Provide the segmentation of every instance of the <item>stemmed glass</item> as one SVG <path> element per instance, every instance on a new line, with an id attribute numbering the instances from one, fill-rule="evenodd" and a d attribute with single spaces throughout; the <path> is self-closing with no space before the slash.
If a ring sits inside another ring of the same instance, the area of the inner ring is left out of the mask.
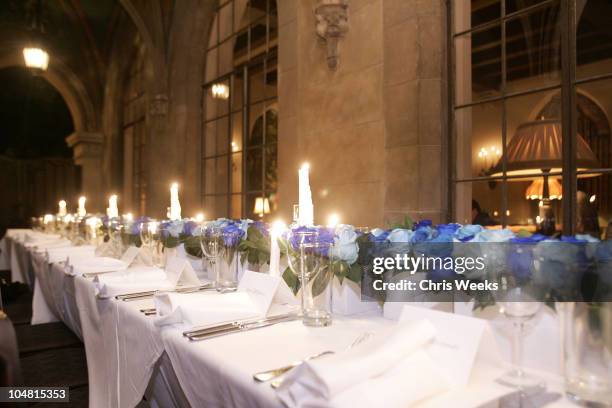
<path id="1" fill-rule="evenodd" d="M 204 228 L 200 237 L 200 244 L 203 254 L 208 260 L 210 265 L 213 269 L 213 274 L 215 277 L 215 284 L 217 291 L 223 292 L 224 290 L 223 285 L 221 285 L 221 280 L 218 262 L 219 258 L 223 255 L 224 251 L 222 231 L 221 228 L 214 226 L 208 226 Z"/>
<path id="2" fill-rule="evenodd" d="M 522 366 L 523 350 L 523 339 L 526 323 L 535 317 L 541 308 L 542 304 L 535 299 L 521 287 L 517 287 L 509 290 L 501 304 L 501 312 L 512 322 L 513 328 L 511 351 L 512 369 L 496 380 L 501 384 L 518 389 L 520 393 L 516 395 L 523 401 L 530 395 L 540 392 L 544 388 L 544 383 L 542 379 L 534 375 L 527 373 Z"/>
<path id="3" fill-rule="evenodd" d="M 151 262 L 152 264 L 157 266 L 159 263 L 156 256 L 155 251 L 155 242 L 159 237 L 159 222 L 155 221 L 149 221 L 142 224 L 140 231 L 140 235 L 142 246 L 150 256 Z"/>
<path id="4" fill-rule="evenodd" d="M 301 306 L 303 317 L 303 324 L 307 326 L 327 326 L 332 323 L 331 308 L 331 291 L 330 284 L 332 275 L 327 257 L 330 246 L 327 242 L 320 241 L 317 231 L 303 230 L 289 231 L 287 250 L 289 268 L 299 279 L 301 290 Z"/>

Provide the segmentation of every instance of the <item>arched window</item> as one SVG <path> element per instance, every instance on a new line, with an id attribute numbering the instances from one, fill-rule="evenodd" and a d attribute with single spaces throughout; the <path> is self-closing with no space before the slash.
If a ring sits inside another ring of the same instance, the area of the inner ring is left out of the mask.
<path id="1" fill-rule="evenodd" d="M 277 12 L 275 0 L 232 0 L 220 1 L 208 40 L 202 97 L 203 107 L 202 148 L 202 176 L 203 208 L 208 218 L 225 217 L 237 218 L 246 217 L 257 219 L 273 215 L 277 207 L 276 189 L 277 147 Z"/>
<path id="2" fill-rule="evenodd" d="M 449 197 L 455 221 L 507 225 L 515 229 L 544 230 L 543 219 L 554 221 L 552 231 L 565 234 L 584 233 L 601 236 L 601 229 L 612 223 L 612 215 L 610 178 L 612 174 L 609 121 L 612 114 L 612 27 L 603 16 L 612 16 L 612 2 L 589 0 L 546 1 L 530 0 L 455 1 L 450 2 L 451 23 L 448 33 L 451 56 L 449 63 L 451 78 L 449 90 L 449 141 L 452 193 Z"/>
<path id="3" fill-rule="evenodd" d="M 137 43 L 132 61 L 127 74 L 122 102 L 123 106 L 122 115 L 123 149 L 124 154 L 123 161 L 123 177 L 124 193 L 126 209 L 131 209 L 141 215 L 145 214 L 146 206 L 147 173 L 146 146 L 146 118 L 147 96 L 145 88 L 145 49 L 142 44 Z"/>

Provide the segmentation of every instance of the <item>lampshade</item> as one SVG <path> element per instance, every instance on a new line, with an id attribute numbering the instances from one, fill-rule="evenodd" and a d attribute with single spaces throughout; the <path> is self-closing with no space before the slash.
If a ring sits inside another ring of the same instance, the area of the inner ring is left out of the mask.
<path id="1" fill-rule="evenodd" d="M 255 201 L 254 212 L 254 213 L 259 215 L 262 216 L 266 214 L 270 213 L 269 200 L 266 196 L 266 198 L 261 197 L 257 197 Z"/>
<path id="2" fill-rule="evenodd" d="M 560 172 L 562 168 L 562 137 L 561 124 L 559 120 L 540 120 L 521 124 L 516 131 L 515 135 L 509 141 L 507 150 L 506 175 L 511 176 L 517 176 L 531 174 L 544 170 L 551 172 Z M 599 163 L 595 155 L 581 135 L 577 134 L 576 153 L 577 170 L 583 170 L 599 168 Z M 502 157 L 491 171 L 491 176 L 502 176 Z M 595 174 L 578 176 L 582 177 L 589 177 L 596 176 Z M 531 176 L 524 179 L 535 178 Z"/>
<path id="3" fill-rule="evenodd" d="M 544 178 L 538 178 L 533 181 L 529 186 L 526 191 L 526 199 L 531 200 L 542 200 L 544 197 Z M 556 178 L 548 178 L 548 198 L 552 200 L 556 199 L 561 200 L 562 198 L 562 185 Z"/>

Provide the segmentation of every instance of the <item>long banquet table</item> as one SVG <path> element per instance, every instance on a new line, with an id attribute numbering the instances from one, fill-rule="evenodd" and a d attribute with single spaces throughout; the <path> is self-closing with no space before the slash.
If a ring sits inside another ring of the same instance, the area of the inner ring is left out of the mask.
<path id="1" fill-rule="evenodd" d="M 1 242 L 0 264 L 11 265 L 12 279 L 32 285 L 35 291 L 33 324 L 60 319 L 84 341 L 88 365 L 89 407 L 134 407 L 144 397 L 155 407 L 266 407 L 283 406 L 270 384 L 253 382 L 252 374 L 263 369 L 281 366 L 325 350 L 344 350 L 360 333 L 378 331 L 394 324 L 393 320 L 384 317 L 377 312 L 345 317 L 335 316 L 333 324 L 326 328 L 309 328 L 296 320 L 256 330 L 191 343 L 182 334 L 184 327 L 180 325 L 158 326 L 154 324 L 156 316 L 146 316 L 139 310 L 154 307 L 152 299 L 124 302 L 110 298 L 98 299 L 93 278 L 85 277 L 79 267 L 79 259 L 95 260 L 94 248 L 72 247 L 70 243 L 57 244 L 76 256 L 70 262 L 73 268 L 66 268 L 64 261 L 48 259 L 39 246 L 25 244 L 28 230 L 9 230 Z M 467 387 L 455 388 L 420 403 L 419 407 L 459 407 L 496 406 L 483 404 L 513 391 L 498 384 L 494 380 L 508 367 L 496 366 L 477 361 Z M 553 372 L 538 371 L 546 380 L 549 392 L 562 393 L 562 378 Z M 546 406 L 572 406 L 564 397 L 553 401 Z"/>

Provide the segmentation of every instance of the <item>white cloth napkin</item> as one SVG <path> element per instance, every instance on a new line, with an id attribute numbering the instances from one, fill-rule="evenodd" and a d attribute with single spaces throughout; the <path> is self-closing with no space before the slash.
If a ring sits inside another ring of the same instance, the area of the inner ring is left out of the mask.
<path id="1" fill-rule="evenodd" d="M 159 316 L 155 321 L 156 326 L 161 326 L 179 323 L 183 323 L 189 326 L 201 326 L 235 320 L 253 318 L 261 316 L 248 294 L 244 292 L 238 292 L 221 294 L 210 292 L 206 293 L 191 293 L 187 294 L 173 293 L 160 293 L 155 295 L 154 302 Z"/>
<path id="2" fill-rule="evenodd" d="M 49 262 L 54 263 L 64 261 L 69 257 L 70 263 L 74 263 L 78 259 L 84 259 L 94 257 L 95 246 L 79 246 L 77 247 L 71 246 L 69 247 L 51 248 L 47 250 L 49 257 Z"/>
<path id="3" fill-rule="evenodd" d="M 30 231 L 25 234 L 24 241 L 26 243 L 30 243 L 44 241 L 48 241 L 60 239 L 60 235 L 58 234 L 51 234 L 35 232 L 34 231 Z"/>
<path id="4" fill-rule="evenodd" d="M 107 257 L 92 257 L 84 259 L 78 259 L 73 262 L 75 272 L 80 274 L 89 273 L 104 273 L 124 270 L 128 267 L 126 263 L 118 259 Z"/>
<path id="5" fill-rule="evenodd" d="M 37 251 L 43 251 L 47 249 L 65 247 L 71 246 L 72 244 L 70 240 L 64 239 L 51 239 L 47 240 L 44 240 L 24 243 L 25 248 L 32 248 L 36 247 Z"/>
<path id="6" fill-rule="evenodd" d="M 289 407 L 356 407 L 378 405 L 383 401 L 385 406 L 397 406 L 405 407 L 447 387 L 443 374 L 439 373 L 430 357 L 423 351 L 434 339 L 435 329 L 427 320 L 420 321 L 400 324 L 389 333 L 381 333 L 374 339 L 328 357 L 308 361 L 288 373 L 282 384 L 277 390 L 278 397 Z"/>
<path id="7" fill-rule="evenodd" d="M 159 268 L 144 266 L 139 266 L 124 271 L 107 273 L 97 276 L 93 279 L 96 296 L 100 298 L 110 298 L 118 295 L 123 294 L 155 290 L 170 290 L 174 288 L 168 280 L 165 272 Z"/>

